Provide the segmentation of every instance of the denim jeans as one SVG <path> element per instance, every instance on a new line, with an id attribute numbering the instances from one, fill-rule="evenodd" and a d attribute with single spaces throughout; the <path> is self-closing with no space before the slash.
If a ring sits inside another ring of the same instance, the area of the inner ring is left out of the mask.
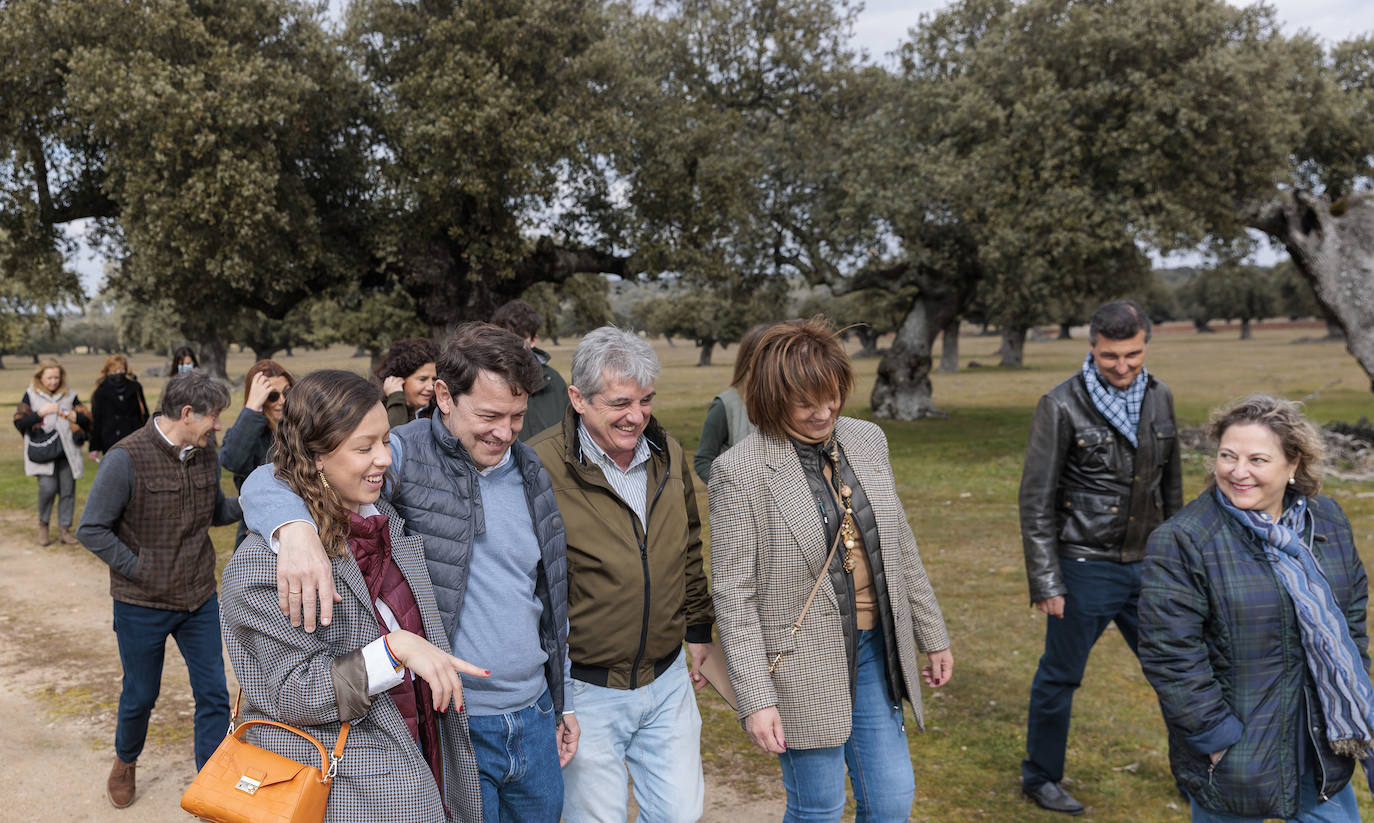
<path id="1" fill-rule="evenodd" d="M 551 695 L 547 689 L 534 704 L 514 712 L 491 715 L 468 715 L 469 731 L 479 770 L 484 823 L 558 823 L 563 804 L 563 779 L 559 763 L 556 738 L 556 726 Z"/>
<path id="2" fill-rule="evenodd" d="M 1360 823 L 1361 819 L 1356 800 L 1353 781 L 1326 801 L 1319 800 L 1315 779 L 1315 771 L 1299 778 L 1300 792 L 1297 817 L 1288 818 L 1289 823 Z M 1266 818 L 1254 817 L 1241 817 L 1211 812 L 1203 808 L 1190 798 L 1193 823 L 1261 823 Z M 1356 777 L 1361 776 L 1362 770 L 1356 767 Z"/>
<path id="3" fill-rule="evenodd" d="M 1080 684 L 1092 648 L 1109 624 L 1114 621 L 1132 651 L 1137 649 L 1138 623 L 1137 609 L 1140 589 L 1140 563 L 1119 563 L 1108 560 L 1079 560 L 1060 557 L 1060 567 L 1067 591 L 1062 619 L 1048 616 L 1044 650 L 1030 691 L 1026 747 L 1027 756 L 1022 765 L 1022 791 L 1031 792 L 1047 782 L 1059 783 L 1063 777 L 1073 695 Z"/>
<path id="4" fill-rule="evenodd" d="M 222 656 L 218 598 L 216 594 L 192 612 L 155 609 L 113 601 L 113 623 L 124 673 L 118 709 L 115 743 L 116 754 L 123 762 L 134 762 L 144 747 L 150 715 L 160 693 L 166 637 L 173 636 L 186 663 L 195 702 L 194 721 L 194 745 L 197 770 L 201 768 L 225 737 L 230 717 L 230 708 Z"/>
<path id="5" fill-rule="evenodd" d="M 704 785 L 700 754 L 701 719 L 682 653 L 674 663 L 650 684 L 631 690 L 604 688 L 573 679 L 574 704 L 581 731 L 578 752 L 564 770 L 565 790 L 564 823 L 625 823 L 628 812 L 626 768 L 633 779 L 640 820 L 656 823 L 690 823 L 703 815 Z"/>
<path id="6" fill-rule="evenodd" d="M 892 700 L 887 682 L 884 641 L 881 629 L 858 631 L 856 683 L 851 736 L 843 746 L 814 749 L 789 749 L 779 756 L 787 799 L 784 823 L 805 823 L 841 820 L 846 798 L 844 784 L 846 767 L 856 803 L 856 823 L 907 821 L 914 801 L 914 778 L 901 706 Z"/>

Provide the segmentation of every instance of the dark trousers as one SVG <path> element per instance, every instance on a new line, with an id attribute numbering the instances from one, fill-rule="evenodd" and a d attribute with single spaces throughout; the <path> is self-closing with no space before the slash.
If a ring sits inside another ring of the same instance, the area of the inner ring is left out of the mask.
<path id="1" fill-rule="evenodd" d="M 144 746 L 150 716 L 160 692 L 166 639 L 169 635 L 174 638 L 186 663 L 195 702 L 194 721 L 194 744 L 197 770 L 204 765 L 226 735 L 230 714 L 229 701 L 222 657 L 218 598 L 217 593 L 194 611 L 175 611 L 150 608 L 114 601 L 114 626 L 124 673 L 118 709 L 115 743 L 116 754 L 124 763 L 136 760 Z"/>
<path id="2" fill-rule="evenodd" d="M 1068 590 L 1062 620 L 1048 616 L 1044 651 L 1032 684 L 1029 703 L 1027 735 L 1027 756 L 1022 765 L 1022 789 L 1029 792 L 1048 782 L 1062 781 L 1074 691 L 1079 687 L 1092 647 L 1109 624 L 1114 621 L 1133 653 L 1137 650 L 1138 622 L 1137 608 L 1140 589 L 1140 563 L 1122 563 L 1100 560 L 1060 559 L 1061 572 Z"/>

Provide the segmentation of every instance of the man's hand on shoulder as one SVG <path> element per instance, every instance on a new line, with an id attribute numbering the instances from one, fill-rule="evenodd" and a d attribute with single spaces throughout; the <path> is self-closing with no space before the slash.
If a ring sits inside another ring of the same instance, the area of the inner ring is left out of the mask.
<path id="1" fill-rule="evenodd" d="M 1062 619 L 1064 615 L 1065 595 L 1057 595 L 1035 603 L 1035 608 L 1045 614 L 1053 617 Z"/>
<path id="2" fill-rule="evenodd" d="M 292 626 L 301 626 L 303 621 L 306 633 L 316 629 L 317 600 L 319 625 L 329 625 L 332 619 L 333 604 L 342 600 L 334 586 L 331 564 L 313 524 L 297 521 L 281 526 L 276 535 L 280 544 L 277 561 L 277 576 L 279 603 L 282 613 L 290 619 Z"/>

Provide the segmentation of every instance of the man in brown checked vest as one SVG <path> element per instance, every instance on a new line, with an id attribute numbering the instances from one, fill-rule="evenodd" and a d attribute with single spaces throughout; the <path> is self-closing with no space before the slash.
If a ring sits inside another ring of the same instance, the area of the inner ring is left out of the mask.
<path id="1" fill-rule="evenodd" d="M 195 700 L 194 743 L 197 770 L 207 761 L 224 736 L 230 714 L 221 645 L 214 548 L 207 528 L 235 523 L 241 515 L 237 499 L 226 499 L 220 488 L 220 471 L 211 437 L 221 427 L 219 415 L 229 402 L 228 390 L 201 371 L 195 369 L 170 378 L 161 396 L 161 413 L 108 450 L 90 490 L 77 535 L 82 544 L 109 565 L 114 621 L 123 673 L 115 737 L 116 758 L 107 782 L 107 796 L 116 809 L 131 806 L 135 797 L 135 765 L 145 741 L 150 716 L 159 694 L 167 636 L 174 637 L 185 661 Z"/>

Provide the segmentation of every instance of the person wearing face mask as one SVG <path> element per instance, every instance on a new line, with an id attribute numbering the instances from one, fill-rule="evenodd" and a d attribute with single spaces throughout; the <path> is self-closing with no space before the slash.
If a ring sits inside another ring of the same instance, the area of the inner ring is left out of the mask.
<path id="1" fill-rule="evenodd" d="M 1258 394 L 1213 415 L 1206 432 L 1217 448 L 1203 493 L 1150 535 L 1145 556 L 1139 605 L 1139 656 L 1144 674 L 1156 691 L 1169 734 L 1170 765 L 1180 789 L 1190 797 L 1193 823 L 1256 823 L 1273 817 L 1304 823 L 1358 823 L 1360 816 L 1351 782 L 1361 759 L 1367 781 L 1374 762 L 1374 700 L 1366 626 L 1367 580 L 1349 520 L 1335 500 L 1320 494 L 1324 442 L 1294 403 Z"/>
<path id="2" fill-rule="evenodd" d="M 779 757 L 787 800 L 784 821 L 840 821 L 845 807 L 847 770 L 860 821 L 906 821 L 911 813 L 915 788 L 901 702 L 910 701 L 918 726 L 924 729 L 920 683 L 939 688 L 952 676 L 953 659 L 946 627 L 896 488 L 884 433 L 875 424 L 840 415 L 854 382 L 852 366 L 837 335 L 820 317 L 775 324 L 758 338 L 744 393 L 750 417 L 759 429 L 713 461 L 709 482 L 713 596 L 728 673 L 738 699 L 738 716 L 756 746 Z"/>
<path id="3" fill-rule="evenodd" d="M 434 341 L 426 338 L 408 338 L 395 341 L 388 350 L 374 373 L 386 396 L 386 406 L 389 423 L 394 429 L 415 419 L 423 413 L 426 417 L 435 391 L 436 366 L 439 350 Z"/>
<path id="4" fill-rule="evenodd" d="M 98 462 L 105 451 L 124 437 L 141 428 L 147 421 L 149 415 L 142 385 L 129 371 L 128 360 L 122 354 L 112 354 L 105 361 L 91 397 L 91 413 L 92 425 L 89 446 L 90 457 Z"/>
<path id="5" fill-rule="evenodd" d="M 14 415 L 14 424 L 24 438 L 24 474 L 38 478 L 39 544 L 45 546 L 52 544 L 49 523 L 53 502 L 57 500 L 60 542 L 70 544 L 78 542 L 71 532 L 75 503 L 75 481 L 83 476 L 84 462 L 80 449 L 85 433 L 91 426 L 90 416 L 75 391 L 68 387 L 64 367 L 53 358 L 39 361 L 30 385 L 21 400 Z M 45 452 L 41 444 L 48 444 L 51 448 Z"/>
<path id="6" fill-rule="evenodd" d="M 268 469 L 307 504 L 327 551 L 326 564 L 341 596 L 328 631 L 302 632 L 278 608 L 277 559 L 267 541 L 255 532 L 237 550 L 223 571 L 223 637 L 230 662 L 247 699 L 243 719 L 268 719 L 296 726 L 329 745 L 338 738 L 343 721 L 352 722 L 325 809 L 325 821 L 383 820 L 476 823 L 482 819 L 477 765 L 459 675 L 482 676 L 481 670 L 451 655 L 449 641 L 436 602 L 421 538 L 408 533 L 403 517 L 381 495 L 392 464 L 382 391 L 363 377 L 346 371 L 325 370 L 305 375 L 288 396 L 275 431 L 274 464 Z M 316 756 L 312 745 L 300 737 L 258 727 L 248 731 L 248 741 L 307 764 Z"/>
<path id="7" fill-rule="evenodd" d="M 287 393 L 295 381 L 289 371 L 273 360 L 260 360 L 250 368 L 244 378 L 245 403 L 233 426 L 225 433 L 219 453 L 220 466 L 231 473 L 236 489 L 241 490 L 244 482 L 252 471 L 267 462 L 275 431 L 280 420 Z M 246 525 L 240 520 L 234 545 L 241 543 L 247 534 Z"/>
<path id="8" fill-rule="evenodd" d="M 180 346 L 173 353 L 168 373 L 168 377 L 191 371 L 198 368 L 198 359 L 192 349 L 187 346 Z"/>

